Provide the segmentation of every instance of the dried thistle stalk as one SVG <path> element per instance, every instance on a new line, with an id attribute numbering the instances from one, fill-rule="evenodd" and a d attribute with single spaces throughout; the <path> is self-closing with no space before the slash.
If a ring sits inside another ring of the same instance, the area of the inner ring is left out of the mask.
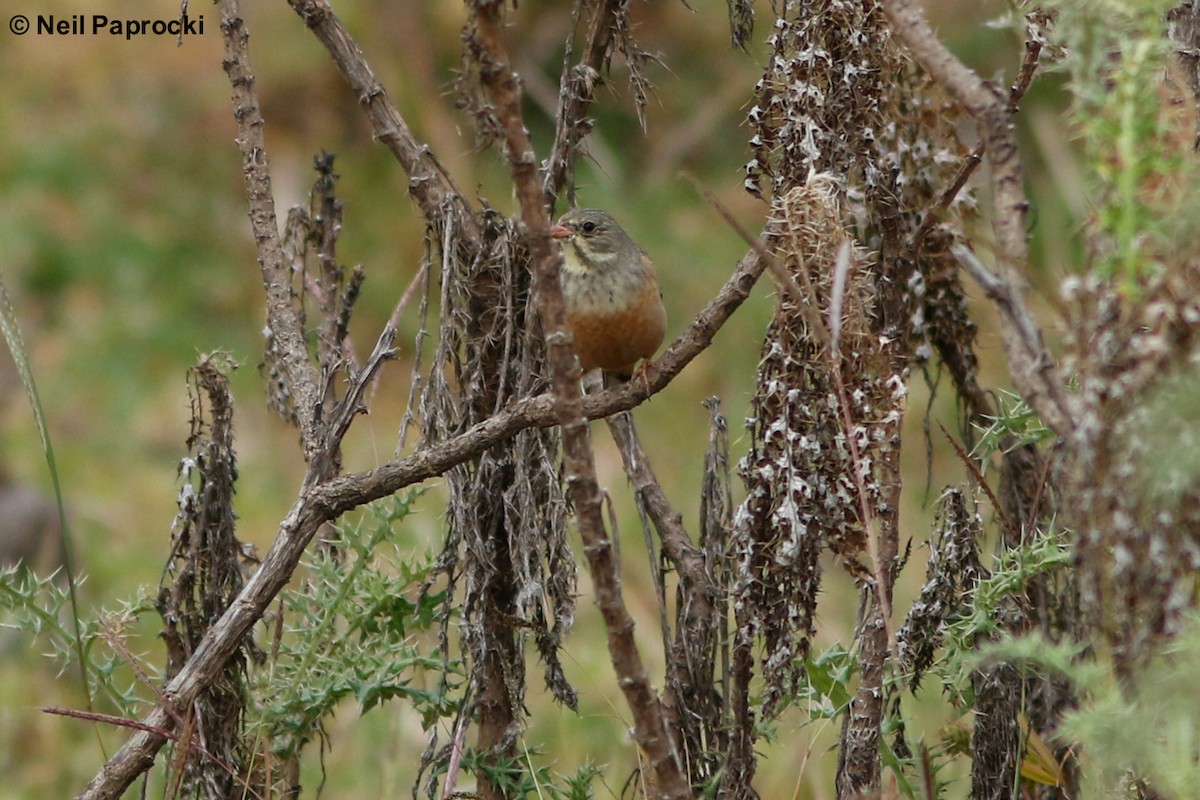
<path id="1" fill-rule="evenodd" d="M 189 454 L 180 464 L 179 510 L 172 529 L 172 554 L 163 575 L 172 579 L 160 587 L 156 606 L 164 624 L 163 636 L 167 647 L 167 681 L 180 672 L 211 625 L 221 616 L 243 586 L 242 564 L 244 549 L 236 537 L 233 497 L 237 472 L 232 429 L 233 407 L 226 373 L 233 368 L 232 360 L 222 354 L 206 355 L 189 371 L 192 408 L 191 433 L 188 439 Z M 245 676 L 247 652 L 254 653 L 253 644 L 247 640 L 228 661 L 222 671 L 190 707 L 185 728 L 192 738 L 180 740 L 177 779 L 188 797 L 225 798 L 239 791 L 238 781 L 246 754 L 240 735 L 246 695 Z"/>
<path id="2" fill-rule="evenodd" d="M 872 484 L 873 462 L 890 445 L 896 418 L 889 412 L 894 396 L 904 397 L 904 383 L 887 381 L 887 357 L 869 326 L 872 298 L 865 270 L 853 270 L 841 304 L 840 371 L 852 408 L 844 409 L 826 343 L 810 329 L 814 311 L 820 320 L 828 316 L 836 254 L 848 238 L 837 201 L 837 181 L 818 175 L 807 186 L 792 190 L 779 200 L 769 230 L 773 252 L 809 293 L 803 297 L 783 296 L 763 348 L 751 427 L 753 446 L 740 468 L 749 495 L 735 516 L 732 544 L 738 563 L 734 594 L 738 617 L 738 646 L 749 647 L 756 635 L 763 639 L 764 715 L 769 715 L 783 694 L 794 691 L 802 678 L 820 583 L 819 555 L 828 548 L 859 580 L 869 581 L 869 570 L 862 562 L 866 532 L 861 491 L 865 487 L 871 503 L 879 502 L 882 487 Z"/>

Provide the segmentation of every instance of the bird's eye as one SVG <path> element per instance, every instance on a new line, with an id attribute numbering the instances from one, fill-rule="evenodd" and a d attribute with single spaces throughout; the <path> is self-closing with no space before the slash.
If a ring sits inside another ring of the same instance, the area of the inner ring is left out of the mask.
<path id="1" fill-rule="evenodd" d="M 597 228 L 597 224 L 592 221 L 586 221 L 580 226 L 582 231 L 586 234 L 590 234 L 594 232 Z"/>

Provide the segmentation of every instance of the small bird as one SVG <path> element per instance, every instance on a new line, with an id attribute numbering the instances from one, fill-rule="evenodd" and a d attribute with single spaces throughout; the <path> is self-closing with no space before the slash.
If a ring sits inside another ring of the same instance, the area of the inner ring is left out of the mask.
<path id="1" fill-rule="evenodd" d="M 584 373 L 599 368 L 623 381 L 629 380 L 639 360 L 651 358 L 663 341 L 666 328 L 666 315 L 657 273 L 650 259 L 610 214 L 598 209 L 580 208 L 566 212 L 551 229 L 551 235 L 562 243 L 564 262 L 561 277 L 566 319 L 574 338 L 575 349 Z"/>

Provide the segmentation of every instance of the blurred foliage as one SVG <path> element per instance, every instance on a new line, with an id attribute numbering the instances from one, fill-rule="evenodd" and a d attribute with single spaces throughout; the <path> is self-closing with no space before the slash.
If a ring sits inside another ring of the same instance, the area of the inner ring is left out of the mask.
<path id="1" fill-rule="evenodd" d="M 1058 16 L 1054 34 L 1064 48 L 1059 67 L 1067 73 L 1072 101 L 1070 122 L 1084 144 L 1084 158 L 1092 171 L 1088 188 L 1094 212 L 1087 221 L 1092 249 L 1089 265 L 1102 278 L 1121 277 L 1126 288 L 1131 290 L 1138 278 L 1155 272 L 1178 251 L 1179 239 L 1195 229 L 1196 164 L 1192 149 L 1197 129 L 1195 108 L 1181 70 L 1175 62 L 1172 41 L 1162 35 L 1164 15 L 1176 2 L 1159 0 L 1132 3 L 1122 0 L 1056 1 L 1046 4 Z"/>
<path id="2" fill-rule="evenodd" d="M 1084 781 L 1082 799 L 1145 797 L 1146 781 L 1153 786 L 1154 796 L 1172 800 L 1194 797 L 1198 779 L 1196 743 L 1199 739 L 1200 701 L 1193 669 L 1200 652 L 1200 619 L 1192 617 L 1179 635 L 1161 653 L 1118 681 L 1108 654 L 1101 651 L 1095 659 L 1082 657 L 1085 649 L 1079 645 L 1049 643 L 1040 636 L 1027 636 L 986 646 L 973 658 L 978 663 L 1001 660 L 1052 670 L 1068 678 L 1085 702 L 1067 715 L 1058 734 L 1063 741 L 1073 742 L 1082 756 Z"/>

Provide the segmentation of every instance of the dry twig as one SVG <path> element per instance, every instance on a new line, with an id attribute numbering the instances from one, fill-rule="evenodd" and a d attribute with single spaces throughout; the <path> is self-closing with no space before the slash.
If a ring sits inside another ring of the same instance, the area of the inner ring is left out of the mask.
<path id="1" fill-rule="evenodd" d="M 451 204 L 465 210 L 465 198 L 427 146 L 420 142 L 391 102 L 360 49 L 333 12 L 327 0 L 288 0 L 292 7 L 327 50 L 361 104 L 372 127 L 376 139 L 383 143 L 395 157 L 409 177 L 409 191 L 428 220 L 439 219 Z M 470 234 L 477 236 L 479 230 L 471 230 Z M 467 221 L 471 215 L 460 215 Z"/>
<path id="2" fill-rule="evenodd" d="M 939 40 L 918 6 L 911 0 L 887 0 L 882 6 L 893 27 L 928 74 L 977 121 L 991 169 L 991 179 L 995 208 L 993 223 L 997 246 L 997 274 L 979 271 L 975 278 L 983 278 L 985 290 L 1001 312 L 1003 344 L 1014 384 L 1048 426 L 1063 436 L 1073 428 L 1073 411 L 1065 391 L 1065 384 L 1043 342 L 1041 332 L 1026 304 L 1027 285 L 1019 270 L 1027 261 L 1026 221 L 1028 206 L 1024 193 L 1022 168 L 1008 100 L 955 57 Z"/>
<path id="3" fill-rule="evenodd" d="M 584 52 L 579 63 L 568 74 L 565 60 L 556 119 L 555 140 L 544 168 L 543 191 L 548 198 L 556 198 L 569 181 L 580 143 L 591 127 L 585 116 L 610 60 L 613 44 L 614 21 L 629 0 L 604 0 L 595 6 Z M 576 14 L 589 4 L 581 1 L 576 6 Z M 564 59 L 570 56 L 570 37 Z"/>

